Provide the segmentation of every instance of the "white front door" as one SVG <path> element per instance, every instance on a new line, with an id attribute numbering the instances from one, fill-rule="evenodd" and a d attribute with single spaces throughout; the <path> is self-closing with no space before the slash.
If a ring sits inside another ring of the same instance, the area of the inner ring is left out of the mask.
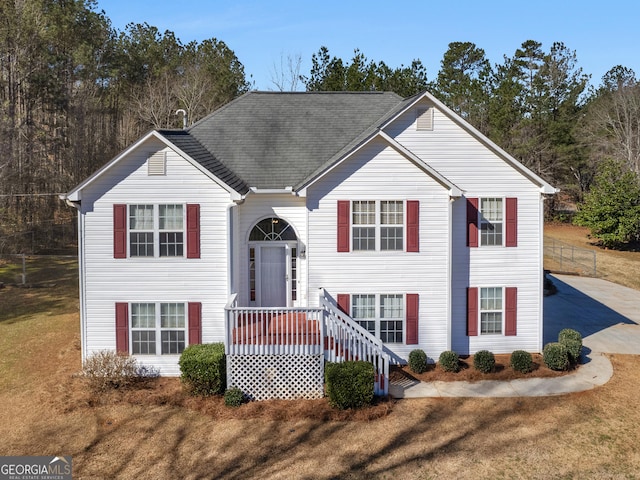
<path id="1" fill-rule="evenodd" d="M 260 288 L 260 306 L 267 307 L 287 307 L 287 270 L 286 249 L 286 245 L 262 245 L 260 248 L 260 266 L 259 270 Z"/>

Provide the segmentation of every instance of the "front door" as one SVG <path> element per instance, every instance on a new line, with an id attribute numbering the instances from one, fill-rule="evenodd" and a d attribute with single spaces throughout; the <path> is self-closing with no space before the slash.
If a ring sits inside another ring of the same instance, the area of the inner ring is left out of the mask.
<path id="1" fill-rule="evenodd" d="M 260 266 L 259 270 L 260 286 L 260 304 L 264 307 L 283 307 L 287 306 L 287 272 L 286 249 L 285 245 L 262 245 L 260 248 Z"/>

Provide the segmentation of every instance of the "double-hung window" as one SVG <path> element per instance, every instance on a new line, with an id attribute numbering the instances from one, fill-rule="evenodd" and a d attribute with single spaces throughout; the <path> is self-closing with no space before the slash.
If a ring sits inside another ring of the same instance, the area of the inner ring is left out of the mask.
<path id="1" fill-rule="evenodd" d="M 351 296 L 352 309 L 351 307 L 351 315 L 358 324 L 385 343 L 402 343 L 404 340 L 405 306 L 404 295 L 400 294 L 355 294 Z"/>
<path id="2" fill-rule="evenodd" d="M 503 322 L 503 287 L 484 287 L 480 289 L 480 334 L 501 334 Z"/>
<path id="3" fill-rule="evenodd" d="M 148 204 L 136 205 L 129 205 L 129 251 L 131 257 L 184 257 L 184 204 L 164 204 L 158 205 Z"/>
<path id="4" fill-rule="evenodd" d="M 503 246 L 503 198 L 480 198 L 480 244 L 483 246 Z"/>
<path id="5" fill-rule="evenodd" d="M 186 311 L 184 303 L 131 303 L 131 337 L 132 353 L 141 355 L 180 354 L 185 349 L 186 329 Z"/>
<path id="6" fill-rule="evenodd" d="M 352 250 L 357 251 L 370 251 L 381 250 L 386 251 L 397 250 L 402 251 L 404 247 L 404 201 L 352 201 Z"/>

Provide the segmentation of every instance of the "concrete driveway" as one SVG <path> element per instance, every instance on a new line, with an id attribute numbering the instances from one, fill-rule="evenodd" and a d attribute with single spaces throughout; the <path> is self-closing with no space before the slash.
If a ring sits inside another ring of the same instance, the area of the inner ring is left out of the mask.
<path id="1" fill-rule="evenodd" d="M 507 397 L 559 395 L 591 389 L 606 383 L 613 374 L 613 368 L 608 358 L 602 353 L 640 354 L 640 292 L 600 279 L 553 274 L 552 279 L 558 290 L 557 294 L 544 298 L 544 343 L 556 341 L 559 331 L 564 328 L 572 328 L 579 331 L 583 337 L 582 366 L 573 374 L 552 378 L 519 379 L 510 381 L 450 382 L 437 381 L 428 383 L 415 380 L 392 382 L 389 387 L 389 394 L 396 398 L 437 397 Z"/>
<path id="2" fill-rule="evenodd" d="M 559 293 L 544 298 L 544 319 L 543 336 L 545 344 L 557 340 L 558 332 L 564 328 L 572 328 L 582 333 L 586 356 L 591 351 L 601 353 L 640 354 L 640 291 L 615 284 L 602 279 L 564 275 L 550 275 Z"/>

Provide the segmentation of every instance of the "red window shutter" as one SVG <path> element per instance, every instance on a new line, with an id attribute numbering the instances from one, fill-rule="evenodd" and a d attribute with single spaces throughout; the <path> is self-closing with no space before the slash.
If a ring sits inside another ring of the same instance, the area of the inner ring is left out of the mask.
<path id="1" fill-rule="evenodd" d="M 350 316 L 350 295 L 348 294 L 338 294 L 337 297 L 337 304 L 340 310 Z"/>
<path id="2" fill-rule="evenodd" d="M 478 336 L 478 287 L 468 287 L 467 290 L 467 336 Z"/>
<path id="3" fill-rule="evenodd" d="M 419 294 L 406 294 L 406 345 L 414 345 L 419 343 L 418 336 L 419 305 Z"/>
<path id="4" fill-rule="evenodd" d="M 127 243 L 126 239 L 127 223 L 127 206 L 124 204 L 113 204 L 113 220 L 114 258 L 126 258 L 127 252 Z"/>
<path id="5" fill-rule="evenodd" d="M 116 351 L 119 353 L 129 353 L 129 336 L 128 313 L 128 303 L 115 303 L 116 343 Z"/>
<path id="6" fill-rule="evenodd" d="M 467 198 L 467 246 L 472 247 L 478 247 L 478 204 L 479 206 L 478 198 Z"/>
<path id="7" fill-rule="evenodd" d="M 200 258 L 200 204 L 187 204 L 186 208 L 187 212 L 187 258 Z"/>
<path id="8" fill-rule="evenodd" d="M 507 287 L 505 290 L 506 303 L 505 306 L 505 336 L 513 336 L 517 335 L 517 287 Z"/>
<path id="9" fill-rule="evenodd" d="M 419 212 L 420 208 L 419 201 L 406 201 L 407 209 L 407 246 L 406 248 L 407 252 L 419 252 Z"/>
<path id="10" fill-rule="evenodd" d="M 506 247 L 517 247 L 517 198 L 506 198 L 506 243 L 505 242 Z"/>
<path id="11" fill-rule="evenodd" d="M 200 302 L 188 302 L 188 345 L 198 344 L 202 343 L 202 327 L 201 323 L 202 307 Z"/>
<path id="12" fill-rule="evenodd" d="M 337 252 L 350 252 L 350 201 L 337 201 Z"/>

